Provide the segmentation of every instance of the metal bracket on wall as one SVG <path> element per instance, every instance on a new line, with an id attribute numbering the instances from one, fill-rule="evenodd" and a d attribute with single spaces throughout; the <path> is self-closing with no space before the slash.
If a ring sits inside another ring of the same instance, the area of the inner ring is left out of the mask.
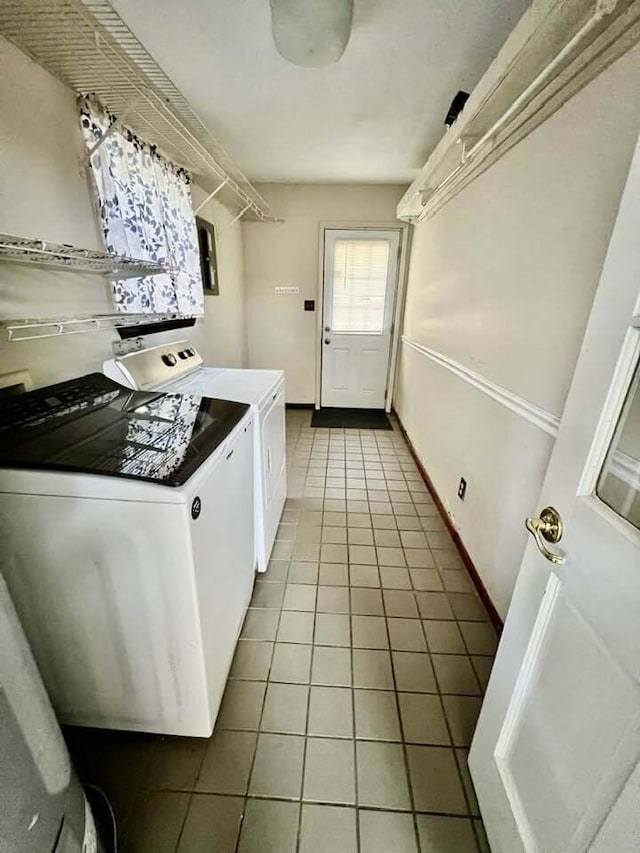
<path id="1" fill-rule="evenodd" d="M 89 151 L 83 162 L 83 166 L 91 165 L 91 158 L 96 152 L 107 140 L 114 132 L 120 128 L 127 117 L 134 111 L 136 103 L 142 95 L 139 95 L 130 100 L 123 111 L 114 120 L 107 129 Z"/>
<path id="2" fill-rule="evenodd" d="M 143 349 L 145 341 L 143 337 L 128 338 L 130 339 L 117 340 L 112 342 L 112 348 L 114 356 L 120 356 Z"/>
<path id="3" fill-rule="evenodd" d="M 229 228 L 244 215 L 245 212 L 251 207 L 251 203 L 248 203 L 231 221 L 228 225 L 227 228 Z"/>
<path id="4" fill-rule="evenodd" d="M 135 111 L 135 103 L 140 99 L 141 95 L 136 95 L 128 102 L 123 110 L 114 120 L 85 156 L 79 158 L 79 175 L 84 178 L 87 176 L 87 167 L 91 167 L 92 163 L 91 161 L 93 156 L 99 149 L 115 131 L 120 129 L 126 118 Z"/>
<path id="5" fill-rule="evenodd" d="M 221 183 L 210 193 L 206 197 L 197 207 L 194 211 L 196 215 L 229 183 L 229 177 L 223 179 Z"/>

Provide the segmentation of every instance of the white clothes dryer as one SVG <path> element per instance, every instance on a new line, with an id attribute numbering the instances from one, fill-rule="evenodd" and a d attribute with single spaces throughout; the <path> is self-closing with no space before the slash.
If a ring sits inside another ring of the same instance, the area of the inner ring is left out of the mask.
<path id="1" fill-rule="evenodd" d="M 103 364 L 103 373 L 121 384 L 140 390 L 157 390 L 199 394 L 203 396 L 241 402 L 251 405 L 256 418 L 254 467 L 255 485 L 255 525 L 256 565 L 259 572 L 266 571 L 284 506 L 287 491 L 286 472 L 285 397 L 284 372 L 280 370 L 230 369 L 204 366 L 202 357 L 189 341 L 183 340 L 164 345 L 143 349 L 110 359 Z"/>

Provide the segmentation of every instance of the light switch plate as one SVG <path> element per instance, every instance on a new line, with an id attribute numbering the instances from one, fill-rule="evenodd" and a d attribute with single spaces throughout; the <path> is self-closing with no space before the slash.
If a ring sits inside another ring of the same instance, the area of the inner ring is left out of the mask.
<path id="1" fill-rule="evenodd" d="M 112 346 L 113 352 L 115 356 L 120 356 L 143 349 L 145 341 L 143 337 L 135 337 L 121 340 L 113 341 Z"/>

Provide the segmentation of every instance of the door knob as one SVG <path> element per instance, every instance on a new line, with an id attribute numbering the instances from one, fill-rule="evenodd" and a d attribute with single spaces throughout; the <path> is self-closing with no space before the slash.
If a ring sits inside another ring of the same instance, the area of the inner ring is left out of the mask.
<path id="1" fill-rule="evenodd" d="M 331 342 L 329 338 L 325 338 L 324 341 L 325 345 L 327 345 Z"/>
<path id="2" fill-rule="evenodd" d="M 565 563 L 565 557 L 563 554 L 554 552 L 546 546 L 545 541 L 554 544 L 558 543 L 561 539 L 563 534 L 563 522 L 558 512 L 552 507 L 546 507 L 541 512 L 539 517 L 531 518 L 527 518 L 525 522 L 526 529 L 533 535 L 537 546 L 541 553 L 551 562 L 557 565 Z"/>

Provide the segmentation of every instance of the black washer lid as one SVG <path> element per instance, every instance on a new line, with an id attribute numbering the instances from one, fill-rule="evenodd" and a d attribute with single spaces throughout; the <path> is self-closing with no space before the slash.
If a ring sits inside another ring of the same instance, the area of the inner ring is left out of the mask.
<path id="1" fill-rule="evenodd" d="M 122 386 L 98 372 L 44 388 L 0 399 L 0 467 L 9 468 L 66 471 L 128 478 L 172 486 L 182 485 L 226 438 L 250 408 L 247 404 L 204 397 L 200 395 L 133 391 Z"/>

